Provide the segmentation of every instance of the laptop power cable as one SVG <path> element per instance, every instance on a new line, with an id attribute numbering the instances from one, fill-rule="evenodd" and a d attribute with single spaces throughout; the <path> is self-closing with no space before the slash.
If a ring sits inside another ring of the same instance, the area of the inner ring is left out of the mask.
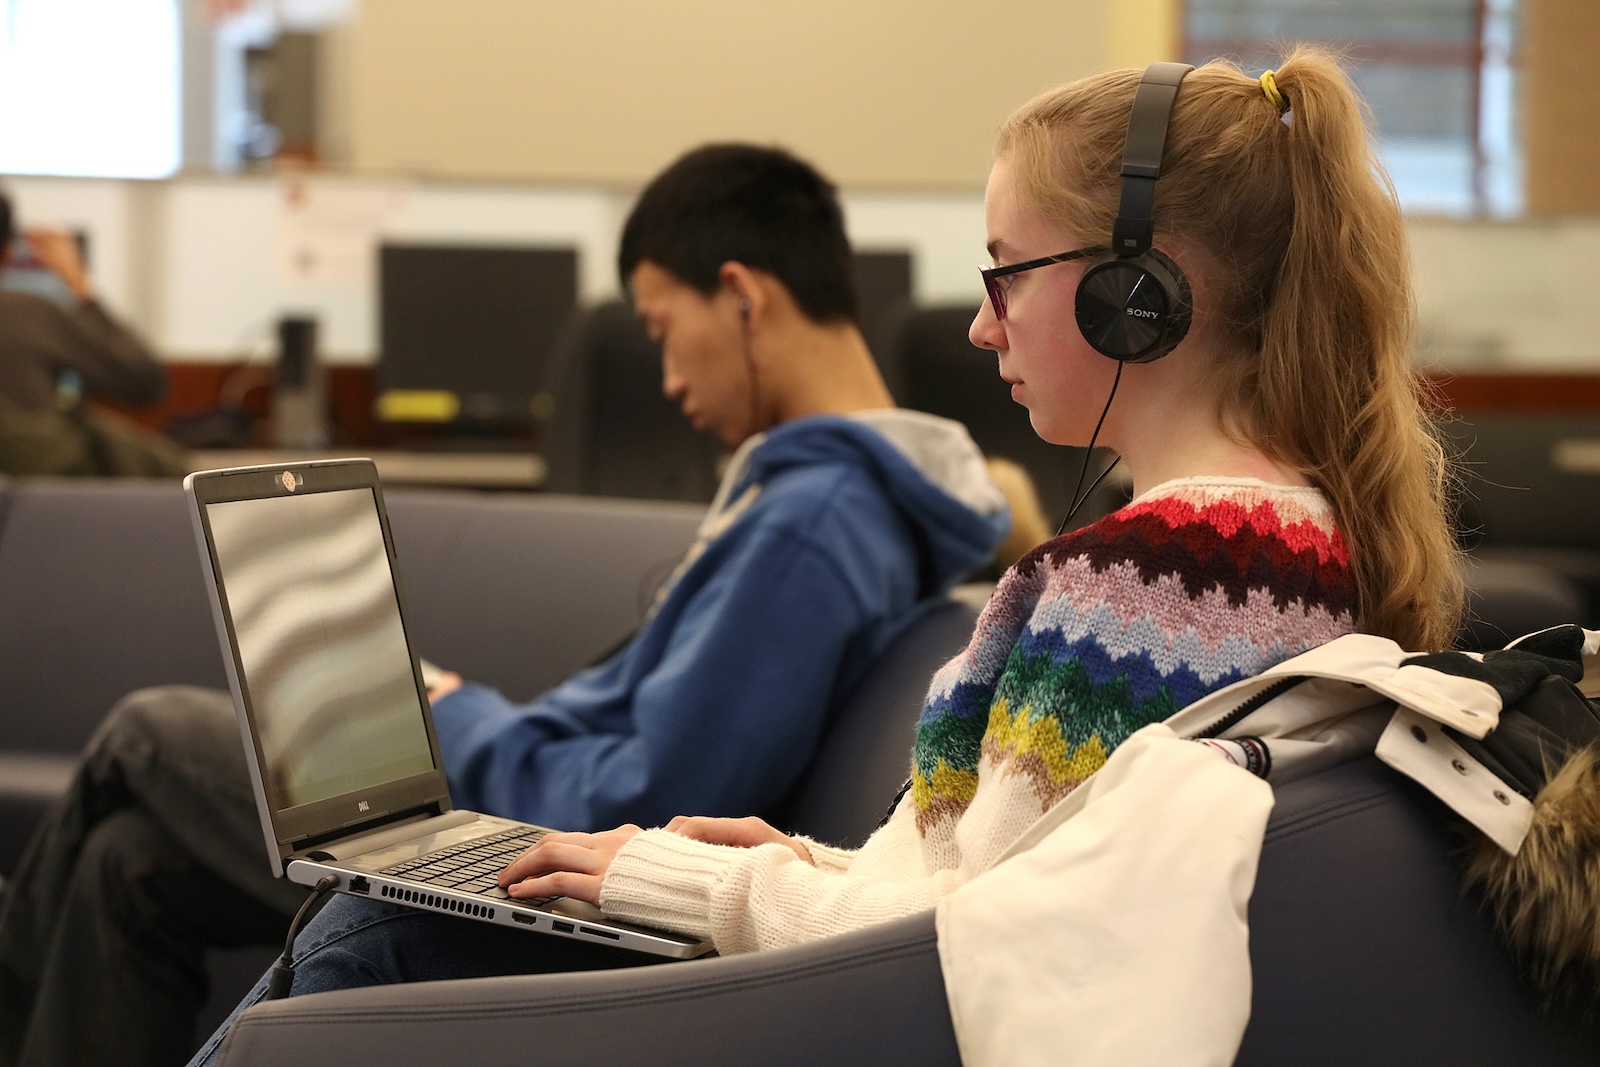
<path id="1" fill-rule="evenodd" d="M 327 893 L 339 885 L 339 877 L 330 873 L 317 880 L 304 903 L 300 907 L 291 923 L 283 953 L 271 971 L 264 999 L 269 1001 L 283 998 L 288 995 L 292 986 L 294 970 L 293 951 L 295 940 L 310 917 L 315 904 Z"/>

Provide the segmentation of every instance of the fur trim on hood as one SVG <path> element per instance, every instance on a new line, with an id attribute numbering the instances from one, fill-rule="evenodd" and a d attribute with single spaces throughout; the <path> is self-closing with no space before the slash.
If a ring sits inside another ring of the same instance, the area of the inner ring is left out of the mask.
<path id="1" fill-rule="evenodd" d="M 1587 1009 L 1600 1004 L 1600 748 L 1585 747 L 1569 757 L 1536 794 L 1532 824 L 1517 854 L 1508 854 L 1480 833 L 1473 832 L 1465 870 L 1466 882 L 1478 888 L 1518 966 L 1550 1007 Z"/>
<path id="2" fill-rule="evenodd" d="M 1505 650 L 1473 658 L 1452 652 L 1417 658 L 1438 669 L 1476 677 L 1493 686 L 1503 702 L 1496 727 L 1480 739 L 1458 736 L 1456 740 L 1508 787 L 1532 802 L 1526 832 L 1517 848 L 1508 848 L 1484 835 L 1470 834 L 1463 875 L 1468 886 L 1478 888 L 1507 948 L 1547 1009 L 1600 1012 L 1600 707 L 1582 693 L 1586 665 L 1600 634 L 1564 625 L 1524 637 Z"/>

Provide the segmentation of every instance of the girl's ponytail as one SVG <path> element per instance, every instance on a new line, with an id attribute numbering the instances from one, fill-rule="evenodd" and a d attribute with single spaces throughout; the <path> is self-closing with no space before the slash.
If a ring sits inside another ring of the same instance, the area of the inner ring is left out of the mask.
<path id="1" fill-rule="evenodd" d="M 1391 636 L 1410 649 L 1447 647 L 1456 636 L 1463 598 L 1458 552 L 1450 531 L 1446 506 L 1449 466 L 1422 403 L 1422 384 L 1411 364 L 1415 305 L 1403 221 L 1393 192 L 1373 152 L 1364 108 L 1342 69 L 1325 53 L 1297 49 L 1274 76 L 1287 108 L 1285 161 L 1294 213 L 1271 297 L 1262 317 L 1259 379 L 1252 420 L 1268 441 L 1287 444 L 1282 457 L 1304 470 L 1332 501 L 1351 554 L 1364 630 Z"/>

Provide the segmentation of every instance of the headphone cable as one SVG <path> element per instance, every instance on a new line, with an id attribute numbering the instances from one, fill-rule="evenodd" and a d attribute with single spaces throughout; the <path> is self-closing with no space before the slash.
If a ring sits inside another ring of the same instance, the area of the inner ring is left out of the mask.
<path id="1" fill-rule="evenodd" d="M 1069 510 L 1057 528 L 1055 536 L 1060 537 L 1081 507 L 1120 461 L 1120 457 L 1114 457 L 1112 461 L 1079 496 L 1087 470 L 1092 458 L 1092 452 L 1116 394 L 1125 364 L 1119 359 L 1113 385 L 1085 452 L 1078 479 L 1073 491 Z"/>

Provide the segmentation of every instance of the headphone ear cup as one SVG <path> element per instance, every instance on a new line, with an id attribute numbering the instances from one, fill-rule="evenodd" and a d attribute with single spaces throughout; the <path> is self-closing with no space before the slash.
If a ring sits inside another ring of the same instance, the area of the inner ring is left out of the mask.
<path id="1" fill-rule="evenodd" d="M 1161 252 L 1152 249 L 1134 257 L 1101 259 L 1085 272 L 1076 292 L 1075 312 L 1080 331 L 1093 349 L 1111 358 L 1130 363 L 1148 363 L 1171 352 L 1186 336 L 1192 319 L 1193 304 L 1190 288 L 1179 266 Z"/>

